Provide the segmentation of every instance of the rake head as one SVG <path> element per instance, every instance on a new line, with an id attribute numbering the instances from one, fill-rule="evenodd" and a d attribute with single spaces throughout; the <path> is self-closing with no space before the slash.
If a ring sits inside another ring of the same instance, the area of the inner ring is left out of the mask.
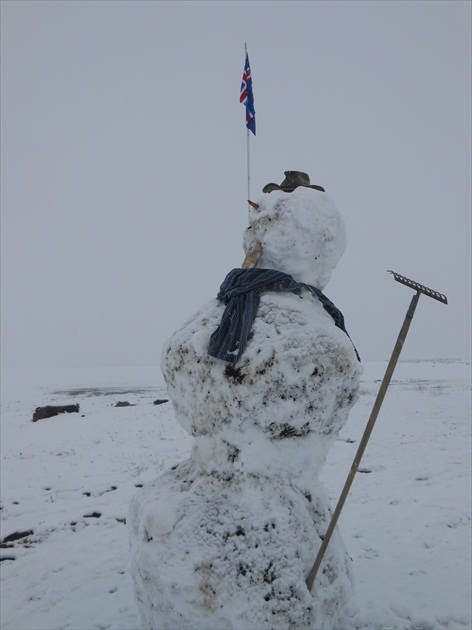
<path id="1" fill-rule="evenodd" d="M 396 281 L 405 285 L 415 290 L 441 302 L 445 304 L 448 304 L 447 298 L 445 295 L 424 286 L 393 271 L 389 270 L 387 271 L 393 274 Z"/>

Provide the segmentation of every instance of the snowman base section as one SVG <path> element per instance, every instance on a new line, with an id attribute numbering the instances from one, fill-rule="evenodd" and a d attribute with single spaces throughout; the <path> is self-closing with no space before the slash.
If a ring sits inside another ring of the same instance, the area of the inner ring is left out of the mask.
<path id="1" fill-rule="evenodd" d="M 328 501 L 322 488 L 316 487 L 309 497 L 285 479 L 251 474 L 207 475 L 191 459 L 169 470 L 135 497 L 130 507 L 131 564 L 137 602 L 143 629 L 178 629 L 330 628 L 343 627 L 344 609 L 350 593 L 350 560 L 336 531 L 311 594 L 306 587 L 305 579 L 329 522 Z"/>

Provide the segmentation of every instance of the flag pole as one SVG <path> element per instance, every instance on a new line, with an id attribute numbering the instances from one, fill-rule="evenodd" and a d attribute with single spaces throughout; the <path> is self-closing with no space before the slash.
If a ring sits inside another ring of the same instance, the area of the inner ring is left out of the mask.
<path id="1" fill-rule="evenodd" d="M 249 129 L 247 129 L 247 189 L 248 211 L 248 221 L 249 223 L 249 219 L 250 207 L 249 200 L 251 199 L 250 190 L 250 140 Z"/>
<path id="2" fill-rule="evenodd" d="M 250 134 L 248 126 L 247 128 L 247 189 L 248 211 L 248 224 L 249 222 L 250 211 L 250 207 L 249 200 L 251 199 L 250 190 Z M 248 53 L 247 50 L 247 43 L 245 43 L 245 61 Z"/>

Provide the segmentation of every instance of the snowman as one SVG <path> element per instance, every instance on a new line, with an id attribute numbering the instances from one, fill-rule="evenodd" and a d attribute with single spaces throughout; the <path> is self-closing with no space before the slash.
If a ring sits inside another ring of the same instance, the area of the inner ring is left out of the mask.
<path id="1" fill-rule="evenodd" d="M 221 286 L 219 294 L 179 327 L 164 346 L 161 365 L 177 421 L 194 437 L 190 458 L 164 473 L 132 499 L 129 517 L 132 573 L 137 604 L 143 629 L 198 629 L 346 628 L 346 611 L 351 589 L 350 559 L 336 530 L 310 593 L 305 582 L 330 520 L 330 504 L 319 477 L 329 451 L 357 398 L 361 371 L 358 355 L 346 331 L 342 314 L 322 292 L 347 245 L 342 217 L 322 187 L 311 185 L 307 174 L 288 170 L 282 185 L 268 184 L 261 199 L 252 205 L 249 225 L 243 237 L 245 268 L 231 270 Z"/>

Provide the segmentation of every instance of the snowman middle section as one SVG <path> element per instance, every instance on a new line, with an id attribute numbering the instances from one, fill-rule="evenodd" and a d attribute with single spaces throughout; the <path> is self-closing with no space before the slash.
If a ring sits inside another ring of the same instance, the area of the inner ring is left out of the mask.
<path id="1" fill-rule="evenodd" d="M 163 351 L 162 368 L 178 421 L 195 439 L 191 457 L 205 474 L 224 471 L 284 478 L 308 491 L 323 466 L 329 447 L 346 421 L 350 408 L 357 398 L 359 366 L 352 343 L 345 333 L 335 326 L 319 301 L 304 289 L 301 295 L 269 292 L 262 295 L 247 347 L 235 365 L 208 356 L 209 339 L 222 317 L 224 306 L 215 300 L 202 309 L 169 339 Z"/>

